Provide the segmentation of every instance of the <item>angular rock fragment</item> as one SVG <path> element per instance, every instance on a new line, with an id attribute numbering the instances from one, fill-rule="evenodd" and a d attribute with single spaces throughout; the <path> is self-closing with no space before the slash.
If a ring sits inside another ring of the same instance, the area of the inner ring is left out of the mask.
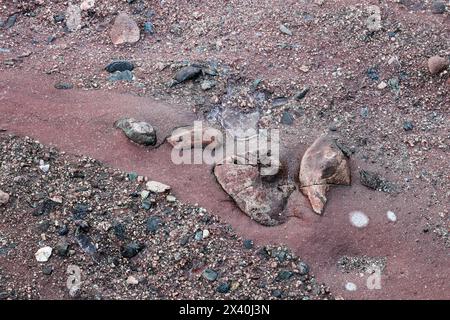
<path id="1" fill-rule="evenodd" d="M 331 185 L 350 185 L 351 181 L 349 165 L 345 156 L 334 140 L 326 136 L 322 136 L 317 139 L 307 150 L 304 155 L 301 162 L 299 177 L 300 185 L 300 189 L 304 195 L 308 197 L 314 212 L 322 214 L 327 200 L 326 193 Z"/>
<path id="2" fill-rule="evenodd" d="M 156 144 L 157 140 L 156 132 L 153 127 L 149 124 L 145 122 L 136 120 L 132 118 L 125 118 L 116 122 L 115 125 L 118 128 L 122 129 L 125 134 L 128 138 L 136 143 L 148 146 L 150 145 L 152 146 Z"/>
<path id="3" fill-rule="evenodd" d="M 162 193 L 170 190 L 171 188 L 171 187 L 162 183 L 155 181 L 148 181 L 146 184 L 146 189 L 154 193 Z"/>
<path id="4" fill-rule="evenodd" d="M 140 40 L 140 32 L 139 28 L 137 24 L 129 15 L 124 13 L 120 13 L 116 18 L 113 26 L 110 32 L 110 37 L 113 44 L 116 45 L 127 43 L 134 43 Z"/>
<path id="5" fill-rule="evenodd" d="M 227 194 L 228 193 L 242 211 L 254 220 L 262 225 L 271 226 L 277 225 L 284 222 L 284 218 L 281 214 L 283 211 L 290 193 L 287 189 L 266 186 L 262 181 L 257 167 L 251 165 L 229 164 L 223 164 L 221 165 L 216 165 L 214 169 L 214 173 L 219 183 Z"/>

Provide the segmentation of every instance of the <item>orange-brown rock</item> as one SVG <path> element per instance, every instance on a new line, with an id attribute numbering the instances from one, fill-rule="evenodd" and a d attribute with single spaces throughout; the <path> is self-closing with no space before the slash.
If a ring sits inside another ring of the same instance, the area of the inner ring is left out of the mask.
<path id="1" fill-rule="evenodd" d="M 322 214 L 327 201 L 326 194 L 331 185 L 350 185 L 351 181 L 350 171 L 348 161 L 344 154 L 336 144 L 334 140 L 326 136 L 322 136 L 315 141 L 307 150 L 303 156 L 301 163 L 299 177 L 300 185 L 300 189 L 304 195 L 308 197 L 314 212 Z"/>
<path id="2" fill-rule="evenodd" d="M 140 40 L 140 30 L 137 24 L 129 15 L 124 13 L 120 13 L 115 19 L 114 24 L 110 32 L 110 38 L 114 45 L 117 45 L 125 43 L 134 43 Z"/>

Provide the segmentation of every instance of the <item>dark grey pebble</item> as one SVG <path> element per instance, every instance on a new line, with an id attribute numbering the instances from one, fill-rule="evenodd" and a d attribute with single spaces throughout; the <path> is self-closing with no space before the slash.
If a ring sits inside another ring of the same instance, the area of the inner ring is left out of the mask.
<path id="1" fill-rule="evenodd" d="M 108 79 L 108 80 L 112 82 L 119 81 L 125 81 L 129 82 L 133 81 L 133 75 L 131 71 L 127 70 L 123 71 L 117 71 L 112 74 Z"/>
<path id="2" fill-rule="evenodd" d="M 146 228 L 148 232 L 154 233 L 162 226 L 163 222 L 161 218 L 157 216 L 153 216 L 149 218 L 148 217 L 146 224 Z"/>
<path id="3" fill-rule="evenodd" d="M 254 246 L 254 244 L 252 240 L 247 239 L 243 241 L 244 248 L 247 249 L 252 249 Z"/>
<path id="4" fill-rule="evenodd" d="M 215 271 L 211 269 L 205 269 L 202 274 L 203 277 L 209 281 L 215 281 L 218 277 L 218 273 Z"/>
<path id="5" fill-rule="evenodd" d="M 221 283 L 217 288 L 217 292 L 220 293 L 225 294 L 229 292 L 231 287 L 229 283 L 227 282 L 223 283 Z"/>
<path id="6" fill-rule="evenodd" d="M 179 83 L 192 79 L 197 78 L 201 73 L 201 68 L 192 66 L 186 66 L 188 67 L 184 67 L 177 72 L 174 77 L 174 81 L 175 80 Z"/>
<path id="7" fill-rule="evenodd" d="M 132 71 L 134 68 L 134 64 L 126 60 L 118 60 L 112 62 L 106 66 L 105 70 L 109 72 L 109 73 L 113 73 L 119 71 L 127 71 L 125 70 Z"/>
<path id="8" fill-rule="evenodd" d="M 121 247 L 121 255 L 124 257 L 129 259 L 134 257 L 135 256 L 141 251 L 145 248 L 145 245 L 132 242 L 133 243 L 129 243 L 124 246 Z"/>
<path id="9" fill-rule="evenodd" d="M 73 89 L 73 84 L 69 83 L 61 82 L 60 83 L 56 83 L 54 87 L 57 89 L 62 90 L 68 90 Z"/>
<path id="10" fill-rule="evenodd" d="M 293 116 L 290 112 L 286 111 L 284 111 L 281 118 L 281 123 L 285 125 L 292 125 L 294 121 L 294 117 Z"/>

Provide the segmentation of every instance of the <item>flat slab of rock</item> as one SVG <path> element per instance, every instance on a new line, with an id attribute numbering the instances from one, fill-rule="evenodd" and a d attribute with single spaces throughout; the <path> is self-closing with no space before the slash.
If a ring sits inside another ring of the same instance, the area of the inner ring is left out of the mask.
<path id="1" fill-rule="evenodd" d="M 127 43 L 136 43 L 140 38 L 140 32 L 139 28 L 137 24 L 128 14 L 124 13 L 120 13 L 116 18 L 113 26 L 110 32 L 110 37 L 113 44 L 116 45 Z"/>
<path id="2" fill-rule="evenodd" d="M 322 214 L 327 200 L 326 193 L 331 185 L 350 185 L 351 181 L 350 171 L 347 159 L 334 140 L 326 136 L 321 136 L 306 150 L 301 162 L 299 177 L 301 192 L 308 197 L 314 212 Z"/>
<path id="3" fill-rule="evenodd" d="M 271 187 L 262 182 L 257 166 L 234 164 L 223 164 L 215 166 L 214 171 L 217 180 L 227 194 L 228 193 L 242 211 L 254 220 L 262 225 L 271 226 L 277 225 L 284 222 L 285 218 L 282 214 L 289 196 L 290 192 L 283 191 L 283 189 L 275 186 Z"/>
<path id="4" fill-rule="evenodd" d="M 163 193 L 170 190 L 171 188 L 171 187 L 160 182 L 154 181 L 150 181 L 146 183 L 146 189 L 149 191 L 156 193 Z"/>
<path id="5" fill-rule="evenodd" d="M 116 127 L 122 129 L 122 130 L 128 138 L 134 142 L 142 145 L 151 146 L 155 145 L 157 141 L 156 131 L 154 129 L 151 125 L 147 123 L 142 121 L 138 121 L 132 118 L 123 118 L 125 119 L 118 120 L 115 124 Z"/>

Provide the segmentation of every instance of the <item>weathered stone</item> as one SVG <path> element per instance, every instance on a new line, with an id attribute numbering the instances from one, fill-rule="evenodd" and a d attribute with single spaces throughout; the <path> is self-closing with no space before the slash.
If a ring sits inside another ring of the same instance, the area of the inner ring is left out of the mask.
<path id="1" fill-rule="evenodd" d="M 79 6 L 70 4 L 67 9 L 65 17 L 67 29 L 71 32 L 75 32 L 81 28 L 81 10 Z"/>
<path id="2" fill-rule="evenodd" d="M 0 206 L 5 205 L 9 200 L 9 194 L 6 193 L 0 190 Z"/>
<path id="3" fill-rule="evenodd" d="M 369 16 L 366 21 L 366 25 L 368 30 L 371 32 L 375 32 L 380 30 L 381 28 L 381 11 L 379 7 L 374 5 L 372 5 L 367 7 L 367 11 L 369 15 Z"/>
<path id="4" fill-rule="evenodd" d="M 177 149 L 186 149 L 194 147 L 205 147 L 210 145 L 211 149 L 213 147 L 218 147 L 222 145 L 223 141 L 222 133 L 218 130 L 214 128 L 206 126 L 189 126 L 177 128 L 173 131 L 171 136 L 167 138 L 167 142 Z"/>
<path id="5" fill-rule="evenodd" d="M 149 145 L 155 145 L 157 141 L 156 131 L 154 129 L 151 125 L 147 123 L 142 121 L 138 121 L 132 118 L 125 118 L 116 122 L 115 125 L 118 128 L 122 129 L 125 134 L 128 138 L 136 143 L 148 146 Z"/>
<path id="6" fill-rule="evenodd" d="M 140 32 L 139 28 L 137 24 L 129 15 L 124 13 L 120 13 L 116 18 L 113 26 L 110 32 L 110 37 L 113 44 L 116 45 L 127 43 L 134 43 L 140 40 Z"/>
<path id="7" fill-rule="evenodd" d="M 285 192 L 275 187 L 271 188 L 265 185 L 262 181 L 257 167 L 251 165 L 229 164 L 215 165 L 214 173 L 219 183 L 222 187 L 233 199 L 241 210 L 254 220 L 263 225 L 271 226 L 279 224 L 283 222 L 285 217 L 282 215 L 287 199 L 290 194 L 289 192 Z"/>
<path id="8" fill-rule="evenodd" d="M 430 57 L 428 60 L 428 68 L 431 75 L 434 75 L 438 74 L 447 68 L 448 68 L 449 64 L 449 60 L 445 58 L 435 55 L 437 56 Z"/>
<path id="9" fill-rule="evenodd" d="M 201 68 L 193 66 L 186 66 L 188 67 L 184 67 L 177 72 L 174 77 L 174 80 L 178 83 L 180 83 L 198 77 L 201 73 Z"/>
<path id="10" fill-rule="evenodd" d="M 80 9 L 83 11 L 89 10 L 93 8 L 95 5 L 95 0 L 84 0 L 80 5 Z"/>
<path id="11" fill-rule="evenodd" d="M 326 136 L 322 136 L 317 139 L 307 150 L 302 158 L 299 176 L 300 186 L 302 193 L 308 197 L 314 212 L 322 214 L 327 200 L 326 193 L 331 185 L 350 185 L 351 180 L 348 162 L 345 156 L 334 140 Z"/>
<path id="12" fill-rule="evenodd" d="M 382 178 L 378 173 L 370 171 L 362 170 L 360 172 L 360 180 L 361 184 L 371 189 L 384 192 L 389 193 L 395 192 L 396 188 L 395 185 L 388 181 Z"/>
<path id="13" fill-rule="evenodd" d="M 157 193 L 162 193 L 170 190 L 170 186 L 164 184 L 156 181 L 150 181 L 146 183 L 146 189 L 152 192 Z"/>
<path id="14" fill-rule="evenodd" d="M 112 62 L 106 66 L 105 70 L 110 73 L 113 73 L 117 71 L 127 71 L 125 70 L 131 71 L 135 68 L 134 67 L 133 63 L 130 62 L 125 60 L 117 60 Z"/>
<path id="15" fill-rule="evenodd" d="M 35 257 L 38 262 L 47 262 L 51 256 L 52 254 L 52 248 L 48 246 L 41 248 L 35 253 Z"/>

